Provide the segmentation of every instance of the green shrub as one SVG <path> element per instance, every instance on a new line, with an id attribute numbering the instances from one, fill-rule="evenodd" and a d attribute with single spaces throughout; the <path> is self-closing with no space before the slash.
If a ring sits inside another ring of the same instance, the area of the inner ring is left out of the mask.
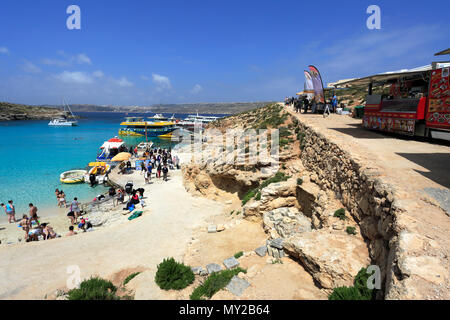
<path id="1" fill-rule="evenodd" d="M 119 298 L 116 294 L 117 289 L 110 281 L 97 277 L 93 277 L 82 282 L 81 283 L 79 288 L 68 291 L 68 300 L 119 300 Z"/>
<path id="2" fill-rule="evenodd" d="M 216 293 L 220 290 L 227 286 L 233 277 L 241 272 L 247 273 L 245 272 L 247 271 L 239 267 L 234 269 L 229 270 L 225 270 L 218 272 L 214 272 L 207 278 L 205 282 L 196 288 L 194 290 L 190 296 L 190 300 L 203 300 L 206 298 L 210 298 Z"/>
<path id="3" fill-rule="evenodd" d="M 329 295 L 328 299 L 331 300 L 363 300 L 359 290 L 354 287 L 347 287 L 343 286 L 345 287 L 340 287 L 334 288 L 333 292 Z"/>
<path id="4" fill-rule="evenodd" d="M 244 196 L 242 200 L 242 205 L 244 205 L 253 198 L 256 194 L 256 190 L 255 189 L 251 189 L 253 190 L 248 191 Z"/>
<path id="5" fill-rule="evenodd" d="M 257 200 L 260 200 L 260 192 L 258 192 L 272 183 L 275 183 L 288 180 L 290 177 L 286 175 L 282 172 L 277 172 L 274 176 L 262 182 L 257 188 L 249 190 L 244 196 L 242 200 L 242 205 L 244 205 L 249 201 L 256 196 Z"/>
<path id="6" fill-rule="evenodd" d="M 258 192 L 255 197 L 255 200 L 259 201 L 260 199 L 261 201 L 261 192 Z"/>
<path id="7" fill-rule="evenodd" d="M 302 185 L 303 181 L 301 178 L 298 178 L 297 181 L 297 185 Z"/>
<path id="8" fill-rule="evenodd" d="M 367 288 L 367 281 L 370 276 L 367 272 L 367 268 L 362 268 L 355 277 L 354 281 L 354 285 L 351 287 L 342 287 L 334 288 L 332 293 L 328 297 L 329 300 L 370 300 L 374 299 L 375 295 L 375 290 Z"/>
<path id="9" fill-rule="evenodd" d="M 359 290 L 360 293 L 363 298 L 364 296 L 364 300 L 370 300 L 374 298 L 374 289 L 369 289 L 367 286 L 367 281 L 370 276 L 367 272 L 367 268 L 362 268 L 358 273 L 355 278 L 354 281 L 354 287 Z"/>
<path id="10" fill-rule="evenodd" d="M 125 285 L 135 277 L 141 273 L 142 272 L 137 272 L 135 273 L 134 273 L 130 275 L 127 277 L 126 278 L 123 283 L 123 285 Z"/>
<path id="11" fill-rule="evenodd" d="M 233 256 L 237 259 L 241 257 L 242 255 L 243 257 L 243 251 L 241 251 L 237 253 Z"/>
<path id="12" fill-rule="evenodd" d="M 346 228 L 346 232 L 351 235 L 356 235 L 356 228 L 354 227 L 349 226 Z"/>
<path id="13" fill-rule="evenodd" d="M 195 277 L 190 267 L 183 264 L 175 261 L 173 257 L 168 259 L 164 259 L 163 262 L 158 265 L 157 271 L 155 277 L 155 281 L 161 289 L 166 290 L 174 289 L 175 290 L 180 290 L 185 288 L 193 282 Z"/>
<path id="14" fill-rule="evenodd" d="M 231 214 L 232 216 L 235 211 L 233 209 L 230 213 L 230 216 Z"/>
<path id="15" fill-rule="evenodd" d="M 341 220 L 345 220 L 346 218 L 345 211 L 346 210 L 342 208 L 337 210 L 336 210 L 334 214 L 334 217 L 336 217 L 340 219 Z"/>

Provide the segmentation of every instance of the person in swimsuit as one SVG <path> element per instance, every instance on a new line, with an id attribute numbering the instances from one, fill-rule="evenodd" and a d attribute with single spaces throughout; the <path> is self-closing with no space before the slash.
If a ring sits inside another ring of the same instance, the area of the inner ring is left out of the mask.
<path id="1" fill-rule="evenodd" d="M 43 223 L 41 226 L 43 227 L 44 240 L 53 239 L 57 237 L 57 235 L 53 229 L 53 228 L 48 225 L 47 223 Z"/>
<path id="2" fill-rule="evenodd" d="M 1 204 L 4 209 L 5 209 L 5 213 L 7 214 L 8 218 L 8 222 L 10 223 L 14 223 L 16 222 L 15 215 L 15 208 L 11 199 L 10 201 L 9 199 L 8 204 L 4 205 L 5 204 Z"/>
<path id="3" fill-rule="evenodd" d="M 74 227 L 72 226 L 70 226 L 69 228 L 69 232 L 65 235 L 68 236 L 72 236 L 78 234 L 74 231 Z"/>
<path id="4" fill-rule="evenodd" d="M 73 225 L 77 224 L 76 223 L 75 213 L 72 211 L 70 211 L 67 215 L 71 221 L 71 224 Z"/>
<path id="5" fill-rule="evenodd" d="M 29 205 L 30 211 L 29 209 L 30 221 L 29 219 L 30 227 L 33 220 L 34 221 L 39 225 L 39 223 L 37 213 L 38 209 L 31 203 Z"/>
<path id="6" fill-rule="evenodd" d="M 24 214 L 22 219 L 19 224 L 22 228 L 25 233 L 25 240 L 28 241 L 29 237 L 29 233 L 31 222 L 29 220 L 27 215 L 25 214 Z"/>
<path id="7" fill-rule="evenodd" d="M 62 207 L 62 206 L 67 207 L 67 204 L 65 198 L 65 193 L 61 190 L 59 194 L 59 206 Z"/>
<path id="8" fill-rule="evenodd" d="M 59 196 L 60 192 L 59 189 L 55 189 L 55 194 L 57 201 L 58 207 L 59 205 Z"/>

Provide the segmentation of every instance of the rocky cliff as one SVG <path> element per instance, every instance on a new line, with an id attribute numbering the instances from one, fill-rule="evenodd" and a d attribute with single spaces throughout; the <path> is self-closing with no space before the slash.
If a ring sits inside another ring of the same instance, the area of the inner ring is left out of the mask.
<path id="1" fill-rule="evenodd" d="M 384 181 L 382 176 L 373 168 L 362 165 L 347 152 L 321 134 L 291 115 L 278 104 L 268 106 L 223 119 L 209 127 L 223 132 L 227 129 L 279 129 L 280 135 L 279 173 L 267 170 L 267 166 L 256 161 L 253 165 L 221 164 L 211 161 L 183 166 L 186 189 L 204 196 L 216 198 L 237 197 L 242 200 L 242 210 L 246 218 L 261 224 L 270 240 L 282 239 L 283 249 L 312 275 L 319 287 L 328 292 L 339 286 L 351 286 L 353 279 L 360 269 L 374 264 L 381 270 L 381 290 L 377 291 L 377 299 L 422 299 L 437 291 L 440 297 L 448 296 L 448 291 L 441 285 L 448 280 L 446 257 L 439 253 L 446 249 L 435 247 L 420 234 L 415 233 L 413 227 L 416 222 L 407 217 L 408 208 L 397 197 L 396 190 Z M 250 146 L 243 150 L 248 160 Z M 210 140 L 205 145 L 217 143 Z M 429 251 L 422 250 L 428 245 Z"/>

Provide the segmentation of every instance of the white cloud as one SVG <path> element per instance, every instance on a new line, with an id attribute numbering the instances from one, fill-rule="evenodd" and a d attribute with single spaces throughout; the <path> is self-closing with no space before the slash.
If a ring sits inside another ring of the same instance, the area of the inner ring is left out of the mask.
<path id="1" fill-rule="evenodd" d="M 190 90 L 191 95 L 192 94 L 197 94 L 201 92 L 202 90 L 203 92 L 203 87 L 201 85 L 197 84 Z"/>
<path id="2" fill-rule="evenodd" d="M 68 66 L 70 63 L 67 61 L 59 60 L 55 59 L 51 59 L 45 58 L 46 59 L 42 59 L 42 63 L 46 65 L 55 66 L 63 67 L 64 66 Z"/>
<path id="3" fill-rule="evenodd" d="M 95 77 L 98 78 L 102 78 L 104 77 L 104 73 L 102 71 L 98 70 L 96 71 L 95 71 L 91 74 Z"/>
<path id="4" fill-rule="evenodd" d="M 0 54 L 2 54 L 9 55 L 10 52 L 8 48 L 6 47 L 0 47 Z"/>
<path id="5" fill-rule="evenodd" d="M 91 65 L 92 64 L 91 60 L 88 56 L 83 53 L 77 55 L 76 59 L 79 64 L 87 64 Z"/>
<path id="6" fill-rule="evenodd" d="M 58 51 L 58 54 L 63 57 L 65 58 L 63 59 L 54 59 L 46 58 L 42 59 L 42 63 L 46 65 L 62 67 L 70 66 L 76 63 L 77 64 L 85 64 L 92 65 L 92 61 L 91 60 L 86 54 L 82 53 L 75 55 L 69 55 L 62 51 Z"/>
<path id="7" fill-rule="evenodd" d="M 91 75 L 85 72 L 76 71 L 74 72 L 65 71 L 60 74 L 56 75 L 56 78 L 65 83 L 86 84 L 90 84 L 94 82 L 94 80 Z"/>
<path id="8" fill-rule="evenodd" d="M 22 65 L 24 71 L 30 73 L 40 73 L 42 70 L 38 67 L 29 61 L 25 60 L 24 61 L 23 67 Z"/>
<path id="9" fill-rule="evenodd" d="M 129 81 L 124 77 L 123 77 L 115 82 L 117 83 L 117 84 L 122 87 L 132 87 L 133 85 L 133 83 Z"/>
<path id="10" fill-rule="evenodd" d="M 172 86 L 171 85 L 170 79 L 168 77 L 156 74 L 152 74 L 153 82 L 158 85 L 158 89 L 160 90 L 165 89 L 171 89 Z"/>

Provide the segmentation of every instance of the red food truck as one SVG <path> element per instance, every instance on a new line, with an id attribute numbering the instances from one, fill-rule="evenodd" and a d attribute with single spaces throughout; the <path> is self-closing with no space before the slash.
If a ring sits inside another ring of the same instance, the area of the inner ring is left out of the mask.
<path id="1" fill-rule="evenodd" d="M 384 73 L 339 83 L 338 87 L 368 85 L 368 93 L 364 110 L 363 124 L 366 128 L 412 136 L 419 136 L 450 140 L 450 84 L 449 79 L 450 63 L 441 63 L 435 62 L 430 65 L 418 68 Z"/>

